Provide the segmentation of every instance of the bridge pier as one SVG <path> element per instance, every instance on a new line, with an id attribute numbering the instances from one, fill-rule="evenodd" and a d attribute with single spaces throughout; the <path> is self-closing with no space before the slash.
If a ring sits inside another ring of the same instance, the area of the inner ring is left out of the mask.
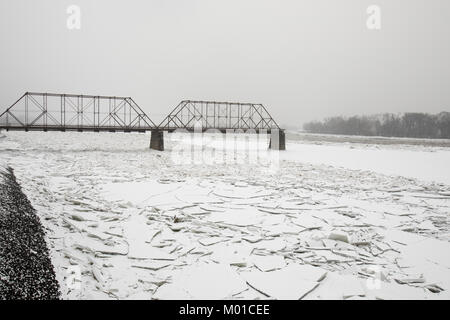
<path id="1" fill-rule="evenodd" d="M 153 130 L 152 129 L 151 134 L 150 148 L 156 150 L 160 151 L 164 151 L 164 131 L 160 130 Z"/>
<path id="2" fill-rule="evenodd" d="M 269 149 L 278 150 L 286 150 L 285 138 L 285 134 L 284 130 L 272 130 L 271 132 L 269 145 Z"/>

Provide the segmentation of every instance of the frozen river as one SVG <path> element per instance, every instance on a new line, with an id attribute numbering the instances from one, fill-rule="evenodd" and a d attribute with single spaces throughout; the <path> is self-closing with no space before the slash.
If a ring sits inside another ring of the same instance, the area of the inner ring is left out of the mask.
<path id="1" fill-rule="evenodd" d="M 47 240 L 64 299 L 120 298 L 169 299 L 177 298 L 196 299 L 208 298 L 223 299 L 371 299 L 450 298 L 450 249 L 449 216 L 450 208 L 449 151 L 443 148 L 326 143 L 322 145 L 288 141 L 286 150 L 274 156 L 276 166 L 234 161 L 216 164 L 175 161 L 172 151 L 178 140 L 167 142 L 167 152 L 148 150 L 150 136 L 145 134 L 47 133 L 9 132 L 0 134 L 0 164 L 10 165 L 37 212 L 47 232 Z M 220 144 L 210 141 L 208 148 L 221 154 Z"/>

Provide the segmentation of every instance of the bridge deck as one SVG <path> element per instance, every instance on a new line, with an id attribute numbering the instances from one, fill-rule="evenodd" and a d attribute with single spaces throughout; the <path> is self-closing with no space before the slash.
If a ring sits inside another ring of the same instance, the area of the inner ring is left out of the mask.
<path id="1" fill-rule="evenodd" d="M 275 130 L 284 131 L 283 129 L 246 129 L 224 128 L 180 128 L 170 127 L 172 128 L 164 127 L 140 127 L 136 128 L 130 127 L 130 128 L 115 126 L 104 126 L 100 127 L 92 126 L 67 126 L 49 125 L 45 126 L 39 125 L 27 126 L 7 125 L 0 125 L 0 130 L 13 131 L 40 131 L 49 132 L 53 131 L 60 132 L 72 131 L 79 132 L 137 132 L 142 133 L 150 131 L 161 131 L 172 132 L 176 131 L 183 132 L 204 132 L 208 131 L 209 132 L 218 131 L 222 133 L 236 133 L 240 132 L 249 133 L 270 133 Z"/>

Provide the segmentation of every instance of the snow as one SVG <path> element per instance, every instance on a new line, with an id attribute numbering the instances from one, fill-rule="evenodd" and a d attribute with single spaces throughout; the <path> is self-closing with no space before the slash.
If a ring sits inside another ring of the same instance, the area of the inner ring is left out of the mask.
<path id="1" fill-rule="evenodd" d="M 210 264 L 200 263 L 188 267 L 179 272 L 175 272 L 172 284 L 164 285 L 158 289 L 154 298 L 159 299 L 185 299 L 208 300 L 214 300 L 230 298 L 234 295 L 246 290 L 247 288 L 245 281 L 234 272 L 229 265 L 223 264 Z"/>
<path id="2" fill-rule="evenodd" d="M 284 153 L 280 156 L 284 160 L 297 161 L 307 163 L 328 165 L 346 168 L 354 170 L 363 170 L 372 171 L 388 175 L 392 175 L 408 177 L 430 182 L 438 182 L 446 184 L 450 184 L 450 172 L 448 169 L 450 161 L 450 150 L 443 148 L 437 148 L 433 150 L 418 147 L 412 148 L 407 148 L 400 146 L 395 149 L 384 146 L 370 146 L 350 144 L 331 145 L 329 144 L 310 144 L 293 142 L 289 144 L 289 152 Z"/>
<path id="3" fill-rule="evenodd" d="M 216 164 L 178 161 L 171 152 L 180 140 L 172 140 L 167 136 L 166 151 L 161 152 L 148 149 L 150 135 L 146 134 L 128 134 L 9 132 L 0 141 L 0 161 L 13 167 L 20 183 L 38 213 L 47 232 L 47 240 L 64 299 L 204 299 L 264 299 L 271 298 L 304 299 L 446 298 L 450 290 L 450 231 L 449 227 L 450 195 L 449 172 L 444 165 L 450 154 L 445 148 L 330 143 L 321 145 L 288 141 L 286 150 L 278 154 L 262 146 L 261 153 L 269 158 L 269 162 L 254 163 L 245 161 Z M 231 148 L 209 138 L 207 148 L 222 156 Z M 77 286 L 70 282 L 73 268 L 80 270 Z"/>
<path id="4" fill-rule="evenodd" d="M 325 277 L 327 272 L 320 268 L 307 265 L 291 264 L 281 270 L 265 272 L 255 271 L 242 273 L 243 278 L 248 282 L 250 286 L 270 297 L 286 300 L 297 300 L 302 298 L 308 293 L 318 286 L 320 281 Z"/>

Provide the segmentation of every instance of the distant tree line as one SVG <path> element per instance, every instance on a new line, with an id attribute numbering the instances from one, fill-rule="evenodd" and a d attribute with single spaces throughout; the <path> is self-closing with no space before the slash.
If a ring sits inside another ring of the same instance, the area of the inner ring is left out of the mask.
<path id="1" fill-rule="evenodd" d="M 342 117 L 341 116 L 328 118 L 322 121 L 315 121 L 304 124 L 304 130 L 311 133 L 319 133 L 349 135 L 375 136 L 398 137 L 425 138 L 441 138 L 450 139 L 450 112 L 442 112 L 436 115 L 421 113 L 387 114 L 368 116 L 364 116 Z"/>

